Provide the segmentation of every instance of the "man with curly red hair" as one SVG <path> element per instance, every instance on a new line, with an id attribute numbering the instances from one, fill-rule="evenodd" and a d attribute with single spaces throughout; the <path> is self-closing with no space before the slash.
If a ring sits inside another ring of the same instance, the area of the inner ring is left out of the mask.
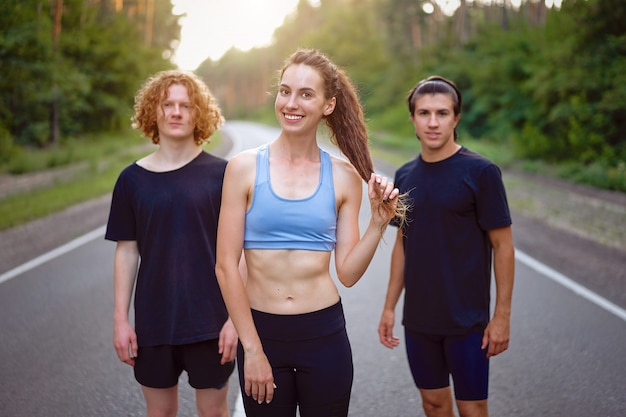
<path id="1" fill-rule="evenodd" d="M 178 407 L 178 380 L 183 371 L 187 372 L 190 385 L 196 389 L 196 401 L 199 416 L 228 416 L 227 394 L 228 380 L 234 368 L 237 334 L 230 320 L 215 275 L 215 249 L 223 179 L 226 161 L 203 150 L 202 146 L 224 122 L 220 109 L 208 87 L 194 74 L 181 71 L 164 71 L 149 78 L 136 95 L 132 126 L 158 146 L 157 150 L 124 168 L 115 184 L 105 239 L 117 242 L 114 258 L 114 346 L 120 360 L 133 367 L 136 380 L 141 384 L 148 416 L 176 416 Z M 130 324 L 129 311 L 134 290 L 135 328 Z"/>

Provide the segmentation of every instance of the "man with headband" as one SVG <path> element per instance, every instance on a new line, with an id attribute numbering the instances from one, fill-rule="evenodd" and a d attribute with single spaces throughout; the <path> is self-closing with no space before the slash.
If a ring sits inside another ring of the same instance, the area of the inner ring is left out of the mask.
<path id="1" fill-rule="evenodd" d="M 389 285 L 379 327 L 380 342 L 387 348 L 399 346 L 399 339 L 394 336 L 395 307 L 404 289 L 405 294 L 402 324 L 405 329 L 405 341 L 410 368 L 428 417 L 455 415 L 450 382 L 452 377 L 457 408 L 462 417 L 488 415 L 489 358 L 499 354 L 509 347 L 511 302 L 514 278 L 514 248 L 511 229 L 512 223 L 500 170 L 494 163 L 458 144 L 456 128 L 460 120 L 462 99 L 460 92 L 454 83 L 442 77 L 432 76 L 417 83 L 408 96 L 410 117 L 421 145 L 421 154 L 397 170 L 394 183 L 402 193 L 408 193 L 412 207 L 398 233 L 392 254 Z M 490 288 L 492 266 L 495 278 L 496 295 L 494 312 L 490 315 Z"/>

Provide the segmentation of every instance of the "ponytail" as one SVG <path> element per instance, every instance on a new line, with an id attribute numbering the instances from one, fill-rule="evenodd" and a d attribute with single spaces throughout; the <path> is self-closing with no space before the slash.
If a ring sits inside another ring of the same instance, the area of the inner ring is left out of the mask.
<path id="1" fill-rule="evenodd" d="M 325 98 L 336 98 L 335 110 L 325 118 L 325 123 L 329 129 L 331 142 L 337 146 L 355 168 L 362 179 L 366 182 L 370 181 L 371 174 L 375 172 L 369 148 L 368 136 L 363 109 L 355 87 L 343 70 L 334 64 L 322 53 L 313 49 L 299 49 L 286 62 L 280 73 L 280 79 L 288 66 L 302 64 L 312 67 L 321 75 L 324 85 Z M 398 197 L 396 212 L 396 217 L 400 219 L 400 223 L 404 223 L 407 207 L 406 199 L 403 195 Z M 389 201 L 385 201 L 382 207 L 388 206 Z"/>

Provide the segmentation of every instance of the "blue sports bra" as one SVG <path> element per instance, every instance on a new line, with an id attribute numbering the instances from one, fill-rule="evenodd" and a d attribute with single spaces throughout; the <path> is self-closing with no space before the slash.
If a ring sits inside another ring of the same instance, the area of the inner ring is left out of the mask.
<path id="1" fill-rule="evenodd" d="M 336 243 L 336 229 L 337 219 L 336 204 L 332 173 L 331 156 L 325 151 L 320 149 L 321 166 L 320 171 L 320 181 L 317 188 L 313 194 L 305 198 L 299 199 L 287 199 L 275 194 L 271 186 L 269 172 L 269 147 L 267 143 L 258 148 L 253 199 L 250 207 L 246 214 L 244 241 L 244 249 L 294 249 L 320 251 L 332 251 Z"/>

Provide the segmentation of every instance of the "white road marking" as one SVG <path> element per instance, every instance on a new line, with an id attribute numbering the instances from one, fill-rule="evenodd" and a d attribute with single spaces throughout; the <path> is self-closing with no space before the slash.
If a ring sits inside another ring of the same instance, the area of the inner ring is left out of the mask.
<path id="1" fill-rule="evenodd" d="M 526 254 L 518 249 L 516 249 L 516 259 L 542 275 L 549 278 L 619 318 L 626 321 L 626 310 L 579 284 L 570 278 L 551 268 Z M 106 226 L 104 225 L 67 243 L 0 275 L 0 284 L 11 279 L 71 251 L 104 235 Z"/>
<path id="2" fill-rule="evenodd" d="M 236 401 L 234 407 L 233 413 L 231 417 L 246 417 L 245 413 L 242 399 L 241 392 L 239 389 Z"/>
<path id="3" fill-rule="evenodd" d="M 100 237 L 104 236 L 106 226 L 104 225 L 96 229 L 65 244 L 50 251 L 0 275 L 0 283 L 7 281 L 38 266 L 73 250 Z"/>
<path id="4" fill-rule="evenodd" d="M 565 287 L 582 297 L 595 304 L 610 313 L 626 321 L 626 310 L 609 301 L 566 276 L 531 257 L 520 250 L 516 249 L 515 254 L 516 259 L 539 273 Z"/>
<path id="5" fill-rule="evenodd" d="M 623 320 L 626 321 L 626 310 L 614 304 L 564 275 L 531 257 L 520 250 L 516 249 L 515 258 L 537 272 L 554 281 Z M 28 271 L 44 263 L 71 251 L 104 235 L 106 226 L 104 225 L 72 241 L 36 258 L 1 275 L 0 276 L 0 283 L 4 282 Z M 232 149 L 227 158 L 229 158 L 239 152 L 254 146 L 271 141 L 273 133 L 270 129 L 267 135 L 262 140 L 249 143 L 245 146 L 242 146 Z M 240 390 L 237 397 L 234 407 L 232 417 L 245 417 L 244 409 Z M 332 152 L 332 148 L 326 150 Z M 235 141 L 234 142 L 240 143 L 243 141 Z"/>

